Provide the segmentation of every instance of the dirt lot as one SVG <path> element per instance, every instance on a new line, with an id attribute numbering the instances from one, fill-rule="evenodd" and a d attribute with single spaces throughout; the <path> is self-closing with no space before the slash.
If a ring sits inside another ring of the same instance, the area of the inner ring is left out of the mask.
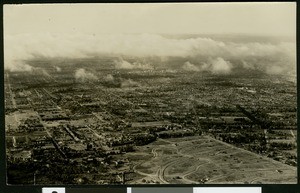
<path id="1" fill-rule="evenodd" d="M 259 155 L 233 146 L 206 136 L 198 136 L 194 137 L 190 137 L 171 139 L 158 139 L 157 141 L 146 146 L 140 146 L 136 152 L 124 154 L 133 164 L 134 171 L 138 174 L 130 183 L 137 184 L 143 183 L 178 184 L 189 184 L 210 183 L 214 184 L 233 183 L 255 183 L 296 183 L 296 168 Z"/>

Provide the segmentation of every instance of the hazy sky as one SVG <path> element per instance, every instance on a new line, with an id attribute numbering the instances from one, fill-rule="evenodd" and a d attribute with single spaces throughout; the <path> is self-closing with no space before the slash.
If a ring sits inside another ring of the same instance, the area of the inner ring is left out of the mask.
<path id="1" fill-rule="evenodd" d="M 239 33 L 261 35 L 288 35 L 295 36 L 296 32 L 296 3 L 200 3 L 170 4 L 167 3 L 163 4 L 46 4 L 16 5 L 4 5 L 4 31 L 5 35 L 9 35 L 27 33 L 80 33 L 89 34 L 112 33 L 173 33 L 177 34 L 186 33 L 203 33 L 224 34 Z"/>

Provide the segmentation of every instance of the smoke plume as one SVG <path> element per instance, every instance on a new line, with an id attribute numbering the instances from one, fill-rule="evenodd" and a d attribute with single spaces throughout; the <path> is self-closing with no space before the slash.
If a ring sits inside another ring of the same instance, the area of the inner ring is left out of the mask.
<path id="1" fill-rule="evenodd" d="M 223 58 L 219 57 L 211 61 L 211 72 L 214 74 L 227 74 L 231 72 L 232 66 L 230 62 L 224 60 Z"/>
<path id="2" fill-rule="evenodd" d="M 123 88 L 130 87 L 139 87 L 140 85 L 141 84 L 137 82 L 130 79 L 125 79 L 127 80 L 123 80 L 121 83 L 121 87 Z"/>
<path id="3" fill-rule="evenodd" d="M 114 61 L 115 65 L 116 68 L 119 69 L 133 69 L 135 68 L 134 65 L 122 59 L 118 60 L 116 60 Z"/>
<path id="4" fill-rule="evenodd" d="M 153 65 L 152 67 L 149 63 L 143 63 L 138 61 L 131 63 L 127 61 L 122 58 L 119 59 L 114 61 L 115 65 L 115 68 L 118 69 L 141 69 L 146 70 L 153 69 Z"/>
<path id="5" fill-rule="evenodd" d="M 13 60 L 11 61 L 7 61 L 5 64 L 5 68 L 8 69 L 13 72 L 32 72 L 32 70 L 35 69 L 31 66 L 27 64 L 22 63 L 21 61 L 19 62 L 13 61 Z"/>
<path id="6" fill-rule="evenodd" d="M 109 82 L 113 82 L 115 80 L 113 76 L 110 74 L 109 74 L 104 77 L 104 81 Z"/>
<path id="7" fill-rule="evenodd" d="M 186 62 L 185 62 L 183 66 L 182 65 L 183 70 L 188 71 L 193 71 L 197 72 L 200 71 L 200 68 L 197 66 L 193 64 L 188 61 Z"/>
<path id="8" fill-rule="evenodd" d="M 61 68 L 56 66 L 55 67 L 55 68 L 57 72 L 61 72 Z"/>
<path id="9" fill-rule="evenodd" d="M 79 69 L 77 69 L 75 73 L 75 78 L 77 81 L 84 82 L 89 81 L 93 81 L 97 80 L 97 77 L 93 74 L 91 73 L 86 71 L 85 69 L 81 68 Z"/>

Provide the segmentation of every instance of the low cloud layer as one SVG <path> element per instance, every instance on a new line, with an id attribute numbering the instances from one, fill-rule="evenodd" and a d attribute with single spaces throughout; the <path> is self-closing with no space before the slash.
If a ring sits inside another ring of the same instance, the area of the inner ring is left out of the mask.
<path id="1" fill-rule="evenodd" d="M 55 57 L 76 58 L 82 58 L 105 54 L 117 56 L 126 56 L 142 58 L 143 57 L 160 57 L 164 60 L 168 60 L 169 57 L 176 57 L 185 58 L 187 62 L 182 64 L 182 69 L 189 71 L 201 71 L 206 70 L 216 74 L 223 73 L 229 73 L 237 66 L 247 69 L 259 70 L 272 74 L 283 74 L 290 73 L 295 74 L 296 70 L 296 46 L 295 42 L 246 42 L 241 43 L 233 42 L 218 41 L 208 38 L 195 37 L 193 38 L 168 38 L 164 36 L 148 34 L 132 35 L 125 34 L 121 35 L 89 35 L 37 34 L 13 35 L 15 36 L 6 35 L 4 38 L 4 49 L 5 69 L 13 71 L 33 71 L 32 67 L 26 63 L 26 60 L 34 59 L 38 57 L 42 57 L 51 58 Z M 153 65 L 146 62 L 133 62 L 121 58 L 114 62 L 115 68 L 120 69 L 152 69 Z"/>

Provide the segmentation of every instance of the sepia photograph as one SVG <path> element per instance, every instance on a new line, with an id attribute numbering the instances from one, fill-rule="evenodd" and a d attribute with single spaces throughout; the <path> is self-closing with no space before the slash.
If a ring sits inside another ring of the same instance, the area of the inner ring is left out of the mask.
<path id="1" fill-rule="evenodd" d="M 223 3 L 142 3 L 4 4 L 3 9 L 4 71 L 6 167 L 6 184 L 11 185 L 100 185 L 223 184 L 297 184 L 297 121 L 296 2 L 227 2 Z"/>

